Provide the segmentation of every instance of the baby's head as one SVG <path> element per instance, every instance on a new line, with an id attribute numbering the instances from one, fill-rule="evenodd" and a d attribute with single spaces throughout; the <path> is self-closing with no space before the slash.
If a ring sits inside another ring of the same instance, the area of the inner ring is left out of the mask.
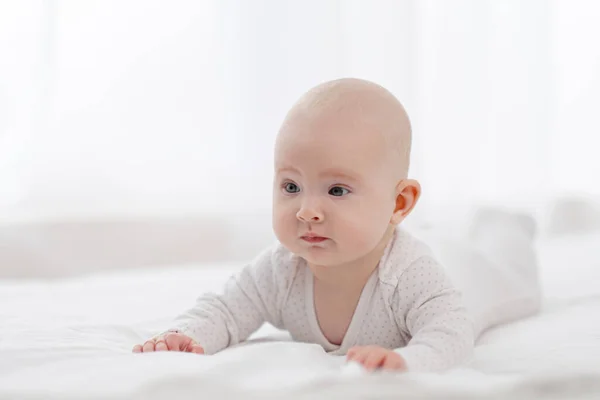
<path id="1" fill-rule="evenodd" d="M 274 230 L 280 242 L 291 251 L 311 263 L 324 266 L 340 265 L 362 258 L 379 248 L 391 237 L 394 227 L 402 221 L 413 208 L 420 194 L 420 187 L 417 181 L 407 179 L 410 158 L 411 130 L 409 119 L 402 105 L 389 91 L 372 82 L 356 79 L 340 79 L 322 84 L 310 90 L 301 97 L 288 113 L 278 134 L 275 147 L 275 170 L 273 204 L 273 218 Z"/>

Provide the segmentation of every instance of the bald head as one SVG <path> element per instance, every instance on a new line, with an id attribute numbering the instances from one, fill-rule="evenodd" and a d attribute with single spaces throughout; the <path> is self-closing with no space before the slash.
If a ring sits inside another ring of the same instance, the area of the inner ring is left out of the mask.
<path id="1" fill-rule="evenodd" d="M 293 125 L 301 121 L 305 124 L 329 119 L 343 121 L 351 127 L 358 129 L 348 129 L 345 134 L 352 135 L 372 135 L 372 140 L 383 140 L 383 146 L 390 160 L 394 175 L 401 179 L 407 177 L 410 160 L 411 138 L 411 128 L 409 119 L 404 108 L 395 96 L 386 89 L 379 85 L 369 81 L 351 78 L 344 78 L 323 83 L 311 89 L 302 96 L 287 114 L 278 136 L 278 141 L 281 137 L 294 133 Z M 319 136 L 328 132 L 319 132 Z"/>

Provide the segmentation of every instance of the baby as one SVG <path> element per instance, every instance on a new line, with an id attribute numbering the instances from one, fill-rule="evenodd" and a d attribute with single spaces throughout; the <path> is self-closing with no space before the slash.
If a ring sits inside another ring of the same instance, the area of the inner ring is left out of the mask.
<path id="1" fill-rule="evenodd" d="M 278 243 L 264 252 L 229 280 L 220 294 L 208 294 L 199 298 L 195 306 L 177 319 L 172 329 L 134 347 L 133 352 L 176 351 L 212 354 L 245 340 L 265 322 L 288 331 L 294 340 L 318 344 L 331 354 L 343 355 L 369 369 L 428 372 L 445 370 L 466 361 L 471 355 L 474 347 L 474 327 L 461 296 L 427 246 L 398 226 L 416 206 L 421 190 L 418 182 L 408 178 L 411 141 L 410 121 L 402 105 L 389 91 L 372 82 L 355 79 L 339 79 L 322 84 L 305 93 L 287 114 L 276 139 L 273 199 L 273 224 Z"/>

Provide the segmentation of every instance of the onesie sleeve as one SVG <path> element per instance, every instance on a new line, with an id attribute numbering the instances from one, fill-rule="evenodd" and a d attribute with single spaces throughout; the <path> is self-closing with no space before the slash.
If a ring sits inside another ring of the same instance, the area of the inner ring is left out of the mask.
<path id="1" fill-rule="evenodd" d="M 405 329 L 410 339 L 407 346 L 394 350 L 404 358 L 409 371 L 422 372 L 440 372 L 465 362 L 472 357 L 474 345 L 474 326 L 472 318 L 463 304 L 461 292 L 453 286 L 443 267 L 432 256 L 422 256 L 412 263 L 401 275 L 393 301 L 396 306 L 395 313 L 399 327 Z"/>
<path id="2" fill-rule="evenodd" d="M 205 349 L 205 354 L 213 354 L 238 343 L 246 339 L 266 321 L 276 326 L 281 326 L 281 303 L 287 291 L 293 267 L 289 253 L 283 250 L 280 244 L 264 252 L 251 263 L 230 278 L 219 293 L 207 293 L 197 299 L 195 306 L 176 318 L 173 330 L 180 332 L 192 338 Z"/>

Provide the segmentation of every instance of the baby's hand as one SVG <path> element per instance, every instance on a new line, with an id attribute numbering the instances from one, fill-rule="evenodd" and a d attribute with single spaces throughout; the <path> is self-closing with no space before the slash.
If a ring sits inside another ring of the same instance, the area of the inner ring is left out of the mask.
<path id="1" fill-rule="evenodd" d="M 360 363 L 368 370 L 379 368 L 398 371 L 406 371 L 407 367 L 405 362 L 401 355 L 391 350 L 376 346 L 356 346 L 349 349 L 347 353 L 347 361 L 354 361 Z"/>
<path id="2" fill-rule="evenodd" d="M 165 334 L 148 340 L 142 345 L 135 345 L 133 349 L 134 353 L 161 351 L 174 351 L 187 352 L 199 354 L 204 354 L 204 349 L 191 338 L 181 333 L 173 332 L 169 332 Z"/>

